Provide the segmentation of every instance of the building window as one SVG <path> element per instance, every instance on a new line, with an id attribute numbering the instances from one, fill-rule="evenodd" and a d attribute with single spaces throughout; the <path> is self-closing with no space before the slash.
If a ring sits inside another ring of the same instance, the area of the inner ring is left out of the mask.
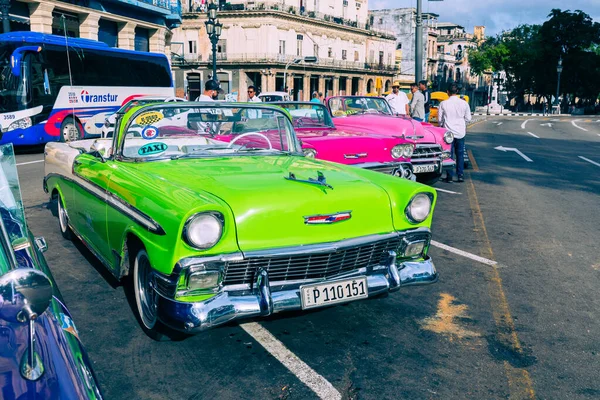
<path id="1" fill-rule="evenodd" d="M 281 55 L 285 55 L 286 53 L 285 46 L 285 42 L 284 40 L 280 40 L 279 43 L 279 54 Z"/>
<path id="2" fill-rule="evenodd" d="M 357 1 L 356 4 L 356 8 L 359 9 L 361 8 L 361 3 Z"/>
<path id="3" fill-rule="evenodd" d="M 116 22 L 103 19 L 100 19 L 98 25 L 98 41 L 104 42 L 111 47 L 118 47 L 118 26 Z"/>
<path id="4" fill-rule="evenodd" d="M 354 53 L 354 60 L 355 62 L 359 61 L 359 53 L 360 52 L 356 51 Z"/>
<path id="5" fill-rule="evenodd" d="M 392 53 L 388 54 L 387 61 L 387 65 L 390 66 L 392 65 L 392 54 L 390 54 Z"/>
<path id="6" fill-rule="evenodd" d="M 328 50 L 328 56 L 329 58 L 333 58 L 333 51 L 331 47 L 329 47 Z"/>
<path id="7" fill-rule="evenodd" d="M 379 23 L 380 25 L 383 24 L 383 18 L 379 18 Z"/>
<path id="8" fill-rule="evenodd" d="M 313 49 L 313 53 L 315 57 L 318 57 L 319 55 L 319 46 L 316 44 L 314 44 Z"/>
<path id="9" fill-rule="evenodd" d="M 65 36 L 65 29 L 67 37 L 79 37 L 79 15 L 56 9 L 52 13 L 53 20 L 52 23 L 52 34 L 56 35 Z M 62 17 L 64 14 L 64 22 Z"/>
<path id="10" fill-rule="evenodd" d="M 149 52 L 149 41 L 150 35 L 149 30 L 141 27 L 136 27 L 134 37 L 134 46 L 136 51 L 140 51 Z"/>
<path id="11" fill-rule="evenodd" d="M 220 39 L 217 44 L 217 53 L 227 54 L 227 49 L 226 47 L 227 45 L 227 40 L 225 39 Z"/>
<path id="12" fill-rule="evenodd" d="M 394 20 L 397 22 L 401 21 L 400 20 L 400 15 L 394 15 Z"/>
<path id="13" fill-rule="evenodd" d="M 374 53 L 375 55 L 374 50 L 370 50 L 369 57 L 369 63 L 374 63 L 375 58 Z"/>
<path id="14" fill-rule="evenodd" d="M 303 35 L 297 35 L 297 56 L 301 57 L 303 53 L 302 54 L 303 42 Z"/>
<path id="15" fill-rule="evenodd" d="M 188 41 L 188 50 L 189 54 L 196 54 L 197 52 L 197 43 L 195 40 L 192 40 Z"/>
<path id="16" fill-rule="evenodd" d="M 348 6 L 348 0 L 343 0 L 343 6 L 346 7 Z"/>
<path id="17" fill-rule="evenodd" d="M 347 50 L 342 50 L 342 60 L 346 60 L 347 58 Z"/>

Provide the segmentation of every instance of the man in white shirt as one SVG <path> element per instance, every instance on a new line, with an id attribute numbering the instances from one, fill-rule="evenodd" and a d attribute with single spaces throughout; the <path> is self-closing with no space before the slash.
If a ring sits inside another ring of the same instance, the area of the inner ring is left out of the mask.
<path id="1" fill-rule="evenodd" d="M 262 102 L 260 98 L 257 96 L 255 87 L 251 85 L 252 86 L 249 86 L 247 91 L 248 95 L 248 102 Z"/>
<path id="2" fill-rule="evenodd" d="M 450 131 L 454 134 L 454 140 L 452 144 L 452 157 L 456 162 L 456 169 L 458 177 L 458 182 L 463 182 L 465 144 L 466 128 L 466 124 L 471 121 L 471 114 L 469 106 L 467 102 L 458 96 L 458 85 L 452 84 L 448 90 L 449 99 L 441 102 L 438 111 L 438 118 L 440 125 Z M 448 169 L 447 175 L 444 181 L 449 183 L 452 182 L 452 171 Z"/>
<path id="3" fill-rule="evenodd" d="M 218 82 L 214 80 L 208 80 L 205 84 L 205 89 L 203 93 L 195 100 L 198 101 L 203 102 L 207 101 L 212 102 L 218 98 L 218 94 L 223 92 Z"/>
<path id="4" fill-rule="evenodd" d="M 409 101 L 407 95 L 399 90 L 400 86 L 399 81 L 395 81 L 392 86 L 392 93 L 391 93 L 385 97 L 390 106 L 394 115 L 409 115 Z"/>

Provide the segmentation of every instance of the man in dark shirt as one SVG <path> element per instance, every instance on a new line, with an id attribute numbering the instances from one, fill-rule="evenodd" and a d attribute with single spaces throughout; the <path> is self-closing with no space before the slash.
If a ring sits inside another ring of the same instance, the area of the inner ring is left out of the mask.
<path id="1" fill-rule="evenodd" d="M 425 100 L 424 106 L 425 116 L 424 120 L 425 122 L 429 122 L 430 109 L 430 92 L 427 88 L 427 81 L 422 79 L 419 83 L 419 88 L 423 95 Z"/>

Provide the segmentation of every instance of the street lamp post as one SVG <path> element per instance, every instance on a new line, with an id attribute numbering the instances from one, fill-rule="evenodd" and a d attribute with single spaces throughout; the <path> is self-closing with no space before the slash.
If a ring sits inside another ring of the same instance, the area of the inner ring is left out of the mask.
<path id="1" fill-rule="evenodd" d="M 209 19 L 205 22 L 206 30 L 212 45 L 212 79 L 218 81 L 217 74 L 217 46 L 220 36 L 222 32 L 222 24 L 216 19 L 217 15 L 217 5 L 213 2 L 211 2 L 208 7 L 207 15 Z"/>
<path id="2" fill-rule="evenodd" d="M 3 32 L 6 33 L 10 32 L 10 28 L 9 13 L 10 8 L 11 0 L 0 0 L 0 10 L 2 21 L 3 28 Z"/>
<path id="3" fill-rule="evenodd" d="M 557 80 L 557 89 L 555 103 L 558 107 L 558 111 L 560 111 L 559 93 L 560 91 L 560 82 L 561 74 L 563 69 L 562 64 L 562 55 L 560 55 L 559 58 L 557 68 L 558 79 Z"/>

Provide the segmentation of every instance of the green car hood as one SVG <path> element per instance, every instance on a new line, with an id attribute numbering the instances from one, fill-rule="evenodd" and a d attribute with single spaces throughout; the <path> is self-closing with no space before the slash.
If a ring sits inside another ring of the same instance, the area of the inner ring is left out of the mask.
<path id="1" fill-rule="evenodd" d="M 241 156 L 237 157 L 181 159 L 164 162 L 154 162 L 140 163 L 138 171 L 147 174 L 150 180 L 167 182 L 178 189 L 185 188 L 201 195 L 209 193 L 223 200 L 230 207 L 235 223 L 239 250 L 246 251 L 336 241 L 359 236 L 395 231 L 390 208 L 390 199 L 386 191 L 366 178 L 354 173 L 352 168 L 305 158 L 287 156 Z M 351 219 L 329 224 L 305 224 L 305 216 L 326 215 L 350 211 Z M 333 189 L 318 185 L 284 179 L 292 172 L 299 180 L 317 179 L 317 171 L 321 171 Z M 192 209 L 194 204 L 185 204 Z"/>

